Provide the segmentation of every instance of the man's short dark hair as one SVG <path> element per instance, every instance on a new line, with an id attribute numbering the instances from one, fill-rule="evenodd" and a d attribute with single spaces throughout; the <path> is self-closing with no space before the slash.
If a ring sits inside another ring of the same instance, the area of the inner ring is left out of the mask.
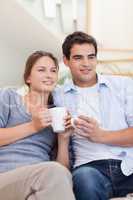
<path id="1" fill-rule="evenodd" d="M 75 31 L 77 32 L 74 32 L 66 37 L 64 41 L 62 46 L 63 54 L 67 59 L 70 59 L 70 53 L 71 49 L 74 44 L 82 44 L 86 43 L 91 44 L 94 46 L 95 50 L 95 55 L 97 55 L 97 43 L 95 39 L 95 38 L 92 37 L 92 36 L 80 31 Z"/>

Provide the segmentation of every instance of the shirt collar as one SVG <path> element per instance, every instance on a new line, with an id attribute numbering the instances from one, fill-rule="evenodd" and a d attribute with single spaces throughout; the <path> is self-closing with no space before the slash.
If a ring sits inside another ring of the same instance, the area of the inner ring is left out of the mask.
<path id="1" fill-rule="evenodd" d="M 64 90 L 65 94 L 67 92 L 73 91 L 77 91 L 76 86 L 73 82 L 73 80 L 71 79 L 67 81 L 68 82 L 64 84 Z"/>
<path id="2" fill-rule="evenodd" d="M 111 87 L 111 85 L 106 76 L 107 75 L 103 75 L 97 74 L 97 78 L 98 82 L 97 81 L 99 90 L 101 86 L 110 87 Z M 70 81 L 66 81 L 68 82 L 64 84 L 64 92 L 66 93 L 71 91 L 75 91 L 76 93 L 77 89 L 75 84 L 74 84 L 72 79 L 68 80 Z"/>
<path id="3" fill-rule="evenodd" d="M 106 86 L 107 87 L 111 87 L 111 85 L 106 75 L 97 74 L 98 83 L 99 87 L 102 85 Z"/>

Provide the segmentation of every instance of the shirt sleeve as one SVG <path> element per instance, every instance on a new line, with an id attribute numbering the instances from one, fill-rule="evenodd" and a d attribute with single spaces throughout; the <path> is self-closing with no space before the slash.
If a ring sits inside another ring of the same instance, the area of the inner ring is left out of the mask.
<path id="1" fill-rule="evenodd" d="M 126 119 L 129 126 L 129 127 L 133 127 L 133 79 L 129 78 L 126 80 L 125 96 L 126 101 L 125 102 L 125 109 Z"/>
<path id="2" fill-rule="evenodd" d="M 8 90 L 9 89 L 0 89 L 0 128 L 2 128 L 6 127 L 9 117 L 10 109 L 10 96 Z"/>

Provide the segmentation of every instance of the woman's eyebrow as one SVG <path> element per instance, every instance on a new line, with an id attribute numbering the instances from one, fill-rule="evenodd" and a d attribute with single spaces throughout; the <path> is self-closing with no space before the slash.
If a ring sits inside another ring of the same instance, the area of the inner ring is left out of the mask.
<path id="1" fill-rule="evenodd" d="M 46 68 L 46 66 L 40 65 L 36 66 L 39 68 Z"/>
<path id="2" fill-rule="evenodd" d="M 48 66 L 42 65 L 36 67 L 39 68 L 43 68 L 44 69 L 48 67 Z M 58 68 L 57 66 L 51 66 L 49 65 L 49 68 L 55 69 L 59 69 Z"/>

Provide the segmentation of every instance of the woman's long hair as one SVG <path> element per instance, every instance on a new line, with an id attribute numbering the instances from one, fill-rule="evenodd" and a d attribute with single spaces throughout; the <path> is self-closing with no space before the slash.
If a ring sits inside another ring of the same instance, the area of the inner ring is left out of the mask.
<path id="1" fill-rule="evenodd" d="M 27 83 L 27 80 L 31 73 L 32 68 L 35 63 L 36 63 L 39 58 L 40 60 L 40 58 L 45 56 L 51 58 L 53 61 L 56 67 L 59 69 L 58 61 L 57 58 L 54 57 L 52 53 L 47 52 L 43 51 L 37 51 L 35 52 L 29 56 L 26 62 L 24 74 L 24 80 L 25 84 L 29 87 L 31 85 Z M 48 100 L 48 107 L 52 107 L 54 105 L 53 98 L 52 94 L 50 93 Z"/>

